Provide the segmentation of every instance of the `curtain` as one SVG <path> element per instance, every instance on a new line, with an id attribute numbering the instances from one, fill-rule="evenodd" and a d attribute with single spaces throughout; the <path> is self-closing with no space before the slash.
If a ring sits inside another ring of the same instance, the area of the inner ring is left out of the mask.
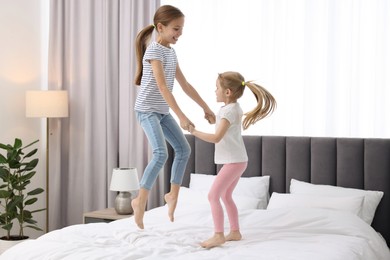
<path id="1" fill-rule="evenodd" d="M 386 0 L 323 0 L 319 1 L 305 0 L 241 0 L 217 0 L 213 1 L 201 0 L 162 0 L 160 4 L 171 4 L 180 8 L 186 16 L 184 31 L 175 47 L 183 72 L 205 100 L 216 111 L 221 104 L 216 104 L 214 92 L 217 73 L 230 70 L 241 72 L 246 80 L 252 80 L 268 89 L 276 98 L 278 105 L 274 114 L 250 127 L 244 134 L 352 137 L 390 137 L 390 104 L 386 101 L 390 95 L 389 83 L 390 79 L 390 2 Z M 190 117 L 200 130 L 214 131 L 213 127 L 203 121 L 202 115 L 176 86 L 173 91 L 182 108 Z M 256 100 L 248 89 L 239 101 L 245 113 L 255 107 Z"/>
<path id="2" fill-rule="evenodd" d="M 50 124 L 50 180 L 49 231 L 73 224 L 81 223 L 83 212 L 112 207 L 116 193 L 108 190 L 113 168 L 133 166 L 138 167 L 140 176 L 148 155 L 146 139 L 134 120 L 133 104 L 135 99 L 136 89 L 133 84 L 134 66 L 134 41 L 136 33 L 144 26 L 151 23 L 154 12 L 159 3 L 158 1 L 96 0 L 50 0 L 49 56 L 49 89 L 63 89 L 69 92 L 69 117 L 56 124 Z M 134 149 L 139 144 L 141 149 Z"/>

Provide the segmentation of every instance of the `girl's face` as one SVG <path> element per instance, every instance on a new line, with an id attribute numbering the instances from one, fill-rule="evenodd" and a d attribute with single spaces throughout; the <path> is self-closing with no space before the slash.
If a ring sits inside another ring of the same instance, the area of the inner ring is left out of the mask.
<path id="1" fill-rule="evenodd" d="M 167 26 L 165 26 L 159 23 L 157 26 L 157 29 L 159 33 L 158 38 L 158 42 L 162 45 L 166 47 L 170 47 L 170 44 L 175 44 L 179 40 L 178 39 L 182 34 L 183 29 L 184 25 L 184 17 L 180 17 L 171 21 Z"/>
<path id="2" fill-rule="evenodd" d="M 221 86 L 220 81 L 221 80 L 217 79 L 216 84 L 216 88 L 215 92 L 216 96 L 216 101 L 219 102 L 224 102 L 226 105 L 227 99 L 227 90 L 226 90 Z"/>

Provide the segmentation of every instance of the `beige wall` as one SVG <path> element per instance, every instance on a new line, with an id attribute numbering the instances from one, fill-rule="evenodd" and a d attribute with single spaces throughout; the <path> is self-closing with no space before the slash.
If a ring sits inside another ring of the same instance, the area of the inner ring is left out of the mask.
<path id="1" fill-rule="evenodd" d="M 0 0 L 0 143 L 12 143 L 15 137 L 21 138 L 26 144 L 39 138 L 39 153 L 40 161 L 37 168 L 37 173 L 34 178 L 31 188 L 41 187 L 45 189 L 45 119 L 25 117 L 25 94 L 26 90 L 47 89 L 47 48 L 48 16 L 49 0 Z M 35 218 L 39 223 L 39 227 L 45 229 L 46 224 L 45 220 L 46 216 L 45 212 L 35 213 Z M 26 234 L 33 238 L 38 237 L 44 233 L 35 231 L 26 228 Z M 45 194 L 42 194 L 34 207 L 45 207 Z M 4 235 L 4 230 L 0 229 L 0 235 Z"/>

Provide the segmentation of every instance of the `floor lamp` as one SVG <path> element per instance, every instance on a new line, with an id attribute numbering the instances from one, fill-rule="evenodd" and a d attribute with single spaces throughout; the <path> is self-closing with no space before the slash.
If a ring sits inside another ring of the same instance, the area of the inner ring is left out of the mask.
<path id="1" fill-rule="evenodd" d="M 67 91 L 61 90 L 43 90 L 39 91 L 26 91 L 26 117 L 35 117 L 46 118 L 46 232 L 49 232 L 49 118 L 61 118 L 68 117 L 68 95 Z"/>

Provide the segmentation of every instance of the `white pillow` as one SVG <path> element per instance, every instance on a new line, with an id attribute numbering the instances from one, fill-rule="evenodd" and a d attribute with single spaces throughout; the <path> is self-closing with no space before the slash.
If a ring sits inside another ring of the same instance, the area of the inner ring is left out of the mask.
<path id="1" fill-rule="evenodd" d="M 209 208 L 210 207 L 208 199 L 208 192 L 204 191 L 189 189 L 191 188 L 181 187 L 178 202 L 181 206 L 185 205 L 186 206 L 205 207 Z M 251 198 L 243 196 L 232 195 L 238 209 L 240 210 L 247 209 L 257 209 L 260 201 L 259 199 Z"/>
<path id="2" fill-rule="evenodd" d="M 377 207 L 384 194 L 382 191 L 373 191 L 357 189 L 340 187 L 328 185 L 313 184 L 293 179 L 292 178 L 290 186 L 290 193 L 297 194 L 313 194 L 321 196 L 337 197 L 354 196 L 364 196 L 364 198 L 361 215 L 363 220 L 371 226 L 375 213 Z"/>
<path id="3" fill-rule="evenodd" d="M 211 175 L 196 173 L 191 173 L 190 175 L 190 179 L 189 188 L 195 190 L 205 191 L 209 191 L 213 183 L 216 176 L 217 175 Z"/>
<path id="4" fill-rule="evenodd" d="M 259 200 L 257 209 L 265 209 L 267 206 L 269 198 L 269 184 L 270 176 L 257 176 L 255 177 L 241 177 L 236 187 L 233 192 L 233 195 L 235 199 L 243 200 L 246 199 L 250 201 L 254 199 Z M 213 183 L 216 176 L 215 175 L 211 175 L 195 173 L 191 173 L 190 178 L 190 189 L 201 191 L 205 191 L 208 193 Z"/>
<path id="5" fill-rule="evenodd" d="M 273 192 L 268 205 L 266 209 L 289 208 L 324 208 L 336 210 L 348 211 L 356 215 L 360 216 L 361 211 L 364 198 L 364 196 L 335 197 L 321 196 L 309 194 L 286 194 Z"/>
<path id="6" fill-rule="evenodd" d="M 181 187 L 180 190 L 179 194 L 178 201 L 179 204 L 183 204 L 187 206 L 202 206 L 209 207 L 208 199 L 207 197 L 207 193 L 203 191 L 201 191 L 190 189 L 186 187 Z"/>

